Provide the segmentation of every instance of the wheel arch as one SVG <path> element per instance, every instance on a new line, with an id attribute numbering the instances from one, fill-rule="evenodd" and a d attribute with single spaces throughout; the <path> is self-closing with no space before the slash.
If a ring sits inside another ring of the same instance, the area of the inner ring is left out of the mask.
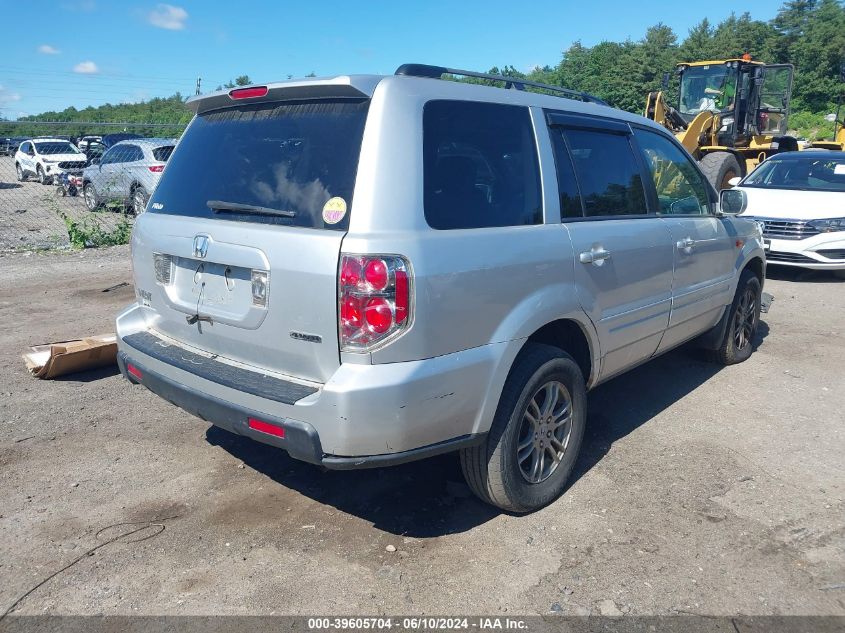
<path id="1" fill-rule="evenodd" d="M 742 270 L 751 270 L 758 278 L 762 286 L 764 282 L 765 274 L 765 265 L 762 259 L 756 256 L 752 256 L 745 265 Z"/>

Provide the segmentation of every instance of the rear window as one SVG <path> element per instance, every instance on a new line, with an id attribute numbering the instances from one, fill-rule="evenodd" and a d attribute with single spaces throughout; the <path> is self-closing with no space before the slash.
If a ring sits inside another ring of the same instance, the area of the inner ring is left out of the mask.
<path id="1" fill-rule="evenodd" d="M 423 117 L 424 137 L 424 203 L 426 220 L 433 229 L 459 229 L 539 224 L 543 222 L 539 171 L 533 129 L 528 109 L 520 106 L 458 101 L 433 101 L 426 104 Z"/>
<path id="2" fill-rule="evenodd" d="M 185 216 L 339 230 L 347 230 L 363 132 L 370 101 L 322 100 L 314 102 L 252 104 L 198 115 L 185 132 L 148 206 L 149 212 Z"/>
<path id="3" fill-rule="evenodd" d="M 152 150 L 153 155 L 156 160 L 162 162 L 166 162 L 169 158 L 173 151 L 174 147 L 173 145 L 157 147 Z"/>

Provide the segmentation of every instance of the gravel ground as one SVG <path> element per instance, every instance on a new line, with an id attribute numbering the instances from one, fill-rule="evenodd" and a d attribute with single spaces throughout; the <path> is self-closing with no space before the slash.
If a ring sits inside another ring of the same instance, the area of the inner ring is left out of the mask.
<path id="1" fill-rule="evenodd" d="M 126 248 L 97 251 L 0 255 L 0 471 L 0 614 L 35 585 L 77 560 L 22 600 L 14 612 L 33 614 L 382 614 L 506 613 L 511 614 L 845 614 L 845 441 L 844 282 L 823 274 L 778 272 L 766 287 L 777 298 L 762 327 L 758 350 L 746 364 L 724 369 L 705 363 L 692 348 L 673 352 L 592 391 L 588 433 L 570 489 L 556 504 L 524 518 L 498 513 L 470 497 L 453 455 L 381 471 L 327 472 L 291 460 L 283 453 L 212 428 L 106 369 L 48 382 L 29 377 L 19 354 L 29 345 L 110 331 L 116 310 L 132 300 L 131 287 L 101 291 L 131 278 Z"/>
<path id="2" fill-rule="evenodd" d="M 22 182 L 17 181 L 13 157 L 0 156 L 0 252 L 31 249 L 65 248 L 69 246 L 68 232 L 60 213 L 77 222 L 86 222 L 90 225 L 98 225 L 105 231 L 113 230 L 121 218 L 132 221 L 134 216 L 101 209 L 94 213 L 88 211 L 82 196 L 62 197 L 57 193 L 58 187 L 41 185 L 33 179 Z"/>

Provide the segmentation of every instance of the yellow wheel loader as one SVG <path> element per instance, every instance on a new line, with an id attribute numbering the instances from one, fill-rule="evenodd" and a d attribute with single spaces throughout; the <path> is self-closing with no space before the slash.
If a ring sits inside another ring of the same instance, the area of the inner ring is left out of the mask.
<path id="1" fill-rule="evenodd" d="M 680 82 L 677 107 L 669 105 L 664 94 L 669 84 L 669 73 L 664 74 L 663 91 L 648 94 L 645 116 L 664 126 L 675 134 L 677 139 L 699 163 L 703 171 L 717 191 L 728 187 L 731 178 L 744 176 L 770 155 L 780 152 L 799 150 L 797 140 L 787 135 L 788 116 L 792 85 L 793 66 L 788 64 L 769 65 L 751 59 L 749 54 L 741 58 L 683 63 L 677 65 Z"/>

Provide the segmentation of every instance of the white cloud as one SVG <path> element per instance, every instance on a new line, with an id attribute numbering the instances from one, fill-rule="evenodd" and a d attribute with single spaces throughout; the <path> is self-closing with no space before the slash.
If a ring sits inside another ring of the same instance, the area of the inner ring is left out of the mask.
<path id="1" fill-rule="evenodd" d="M 16 102 L 21 100 L 21 95 L 17 93 L 11 92 L 5 88 L 0 84 L 0 104 L 6 104 Z"/>
<path id="2" fill-rule="evenodd" d="M 185 23 L 188 17 L 188 12 L 183 8 L 167 4 L 158 4 L 155 9 L 148 14 L 147 19 L 150 24 L 159 28 L 170 30 L 183 30 L 185 27 Z"/>
<path id="3" fill-rule="evenodd" d="M 42 44 L 36 49 L 39 53 L 47 55 L 55 55 L 60 53 L 60 51 L 54 47 L 50 45 L 46 44 Z"/>
<path id="4" fill-rule="evenodd" d="M 84 61 L 77 64 L 73 67 L 73 72 L 81 74 L 95 74 L 99 73 L 99 69 L 97 65 L 92 61 Z"/>

